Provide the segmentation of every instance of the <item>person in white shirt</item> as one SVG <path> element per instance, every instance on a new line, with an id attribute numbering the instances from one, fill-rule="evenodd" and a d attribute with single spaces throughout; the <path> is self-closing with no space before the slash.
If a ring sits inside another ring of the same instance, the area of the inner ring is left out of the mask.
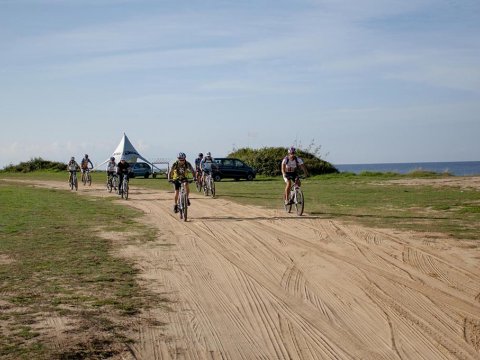
<path id="1" fill-rule="evenodd" d="M 289 202 L 288 198 L 292 183 L 298 176 L 298 168 L 301 168 L 306 178 L 309 175 L 302 159 L 296 156 L 296 150 L 294 147 L 290 147 L 288 154 L 282 161 L 281 166 L 282 175 L 284 180 L 286 184 L 284 195 L 284 200 L 287 206 Z"/>
<path id="2" fill-rule="evenodd" d="M 202 183 L 205 184 L 205 174 L 211 174 L 212 172 L 212 167 L 215 166 L 214 160 L 210 152 L 207 152 L 205 156 L 201 161 L 200 163 L 200 167 L 202 170 Z"/>
<path id="3" fill-rule="evenodd" d="M 75 157 L 72 156 L 70 160 L 67 165 L 67 169 L 69 172 L 69 178 L 68 183 L 70 183 L 72 176 L 72 174 L 78 170 L 80 170 L 80 168 L 79 164 L 75 161 Z"/>
<path id="4" fill-rule="evenodd" d="M 112 178 L 112 186 L 113 184 L 113 177 L 117 176 L 116 175 L 116 169 L 117 165 L 115 159 L 116 158 L 112 156 L 108 162 L 107 165 L 106 169 L 107 177 L 107 183 L 109 180 L 111 176 Z M 113 186 L 115 191 L 116 189 L 117 191 L 117 186 Z"/>

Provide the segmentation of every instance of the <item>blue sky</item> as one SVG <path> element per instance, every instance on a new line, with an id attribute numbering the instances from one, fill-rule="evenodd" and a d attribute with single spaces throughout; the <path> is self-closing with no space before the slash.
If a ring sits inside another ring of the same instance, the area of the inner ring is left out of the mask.
<path id="1" fill-rule="evenodd" d="M 256 0 L 252 1 L 232 0 L 0 0 L 0 167 L 39 156 L 49 160 L 63 161 L 88 153 L 96 164 L 111 155 L 125 131 L 135 147 L 147 158 L 173 158 L 181 150 L 192 160 L 200 150 L 221 157 L 240 147 L 288 146 L 295 143 L 305 147 L 313 142 L 324 159 L 335 164 L 360 163 L 480 160 L 480 0 Z"/>

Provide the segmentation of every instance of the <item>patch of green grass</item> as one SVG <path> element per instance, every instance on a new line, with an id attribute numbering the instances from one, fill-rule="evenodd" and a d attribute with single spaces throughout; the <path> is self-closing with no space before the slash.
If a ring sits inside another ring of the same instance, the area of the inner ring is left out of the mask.
<path id="1" fill-rule="evenodd" d="M 388 181 L 396 179 L 409 179 L 410 175 L 388 174 L 379 174 L 361 175 L 354 176 L 346 174 L 316 176 L 303 180 L 302 187 L 305 197 L 305 210 L 308 214 L 357 222 L 367 226 L 396 228 L 406 230 L 441 232 L 459 238 L 480 239 L 480 218 L 478 203 L 480 199 L 480 192 L 473 189 L 462 189 L 454 187 L 412 186 L 399 185 Z M 248 182 L 223 181 L 216 183 L 217 197 L 230 199 L 240 203 L 257 205 L 269 208 L 282 209 L 284 183 L 281 178 L 260 178 L 255 181 Z M 444 177 L 437 174 L 436 178 Z"/>
<path id="2" fill-rule="evenodd" d="M 128 261 L 111 255 L 112 243 L 98 236 L 95 231 L 101 230 L 133 233 L 132 240 L 152 238 L 155 232 L 134 221 L 142 214 L 128 207 L 114 205 L 110 199 L 91 199 L 86 197 L 76 196 L 67 191 L 58 191 L 0 182 L 0 255 L 9 261 L 0 262 L 0 291 L 3 300 L 0 339 L 0 357 L 13 358 L 53 358 L 56 353 L 32 327 L 38 320 L 39 313 L 46 317 L 56 314 L 80 320 L 85 331 L 93 335 L 101 331 L 105 349 L 96 348 L 96 351 L 106 351 L 121 338 L 124 330 L 118 321 L 107 328 L 98 328 L 98 324 L 105 323 L 110 316 L 119 318 L 136 314 L 152 299 L 140 289 L 136 281 L 137 272 Z"/>

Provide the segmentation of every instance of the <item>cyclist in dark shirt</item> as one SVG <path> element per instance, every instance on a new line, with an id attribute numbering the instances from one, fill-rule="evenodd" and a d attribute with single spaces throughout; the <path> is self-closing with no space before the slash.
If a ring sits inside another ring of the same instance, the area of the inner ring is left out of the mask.
<path id="1" fill-rule="evenodd" d="M 126 175 L 128 180 L 128 174 L 130 170 L 130 166 L 128 162 L 127 163 L 124 157 L 122 157 L 120 161 L 117 165 L 117 174 L 119 178 L 119 183 L 118 187 L 119 191 L 119 194 L 122 194 L 123 189 L 122 188 L 123 180 Z"/>

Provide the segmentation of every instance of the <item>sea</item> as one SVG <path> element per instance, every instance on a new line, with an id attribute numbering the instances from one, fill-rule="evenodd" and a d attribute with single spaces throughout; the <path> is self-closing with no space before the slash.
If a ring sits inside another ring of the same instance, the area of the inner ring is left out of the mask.
<path id="1" fill-rule="evenodd" d="M 404 163 L 384 163 L 362 164 L 335 164 L 334 166 L 341 172 L 350 172 L 358 174 L 365 171 L 374 172 L 392 172 L 402 174 L 404 174 L 419 170 L 426 171 L 430 171 L 438 173 L 448 173 L 455 176 L 465 176 L 480 175 L 480 161 L 460 161 L 456 162 L 426 162 Z"/>

